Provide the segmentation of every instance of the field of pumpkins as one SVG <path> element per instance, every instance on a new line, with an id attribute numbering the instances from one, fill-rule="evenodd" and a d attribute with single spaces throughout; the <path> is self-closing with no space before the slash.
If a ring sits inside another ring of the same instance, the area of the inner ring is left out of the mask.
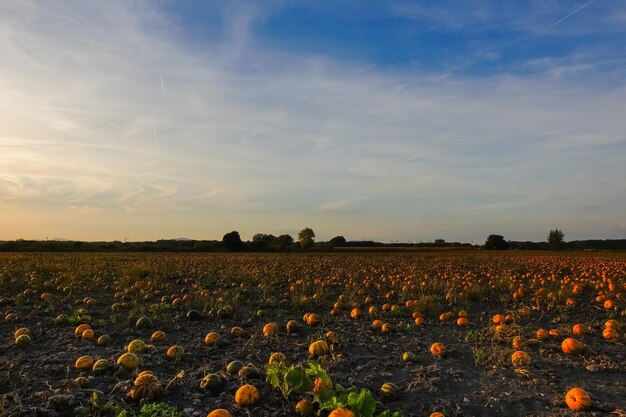
<path id="1" fill-rule="evenodd" d="M 0 254 L 0 416 L 224 417 L 235 416 L 407 417 L 414 416 L 626 416 L 626 253 L 494 253 L 472 252 L 377 254 Z"/>

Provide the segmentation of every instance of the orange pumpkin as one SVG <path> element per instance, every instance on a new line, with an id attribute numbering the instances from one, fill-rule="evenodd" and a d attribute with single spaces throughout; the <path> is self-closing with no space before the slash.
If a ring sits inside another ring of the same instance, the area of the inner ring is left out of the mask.
<path id="1" fill-rule="evenodd" d="M 323 340 L 317 340 L 310 344 L 308 351 L 310 356 L 314 356 L 314 357 L 327 355 L 330 351 L 327 343 Z"/>
<path id="2" fill-rule="evenodd" d="M 232 415 L 228 410 L 222 409 L 214 409 L 216 410 L 212 410 L 207 416 L 208 417 L 232 417 Z"/>
<path id="3" fill-rule="evenodd" d="M 437 357 L 444 357 L 446 353 L 445 346 L 441 343 L 437 342 L 432 344 L 429 350 L 431 354 Z"/>
<path id="4" fill-rule="evenodd" d="M 151 335 L 150 341 L 153 343 L 163 341 L 166 339 L 166 336 L 165 332 L 158 330 Z"/>
<path id="5" fill-rule="evenodd" d="M 350 410 L 346 408 L 336 408 L 329 413 L 328 417 L 356 417 L 354 413 Z"/>
<path id="6" fill-rule="evenodd" d="M 166 353 L 166 357 L 171 360 L 175 360 L 177 361 L 181 359 L 184 355 L 184 349 L 182 346 L 178 345 L 174 345 L 174 346 L 169 347 Z"/>
<path id="7" fill-rule="evenodd" d="M 526 368 L 530 366 L 532 362 L 531 358 L 530 357 L 526 352 L 521 351 L 517 351 L 512 354 L 511 359 L 512 364 L 517 368 Z"/>
<path id="8" fill-rule="evenodd" d="M 319 315 L 317 314 L 312 313 L 311 315 L 310 313 L 306 319 L 306 321 L 307 325 L 312 326 L 316 326 L 320 324 L 321 320 Z"/>
<path id="9" fill-rule="evenodd" d="M 582 324 L 578 323 L 580 324 L 575 324 L 572 329 L 572 333 L 576 336 L 582 336 L 588 332 L 588 330 L 586 326 Z"/>
<path id="10" fill-rule="evenodd" d="M 382 320 L 378 319 L 373 321 L 372 326 L 374 329 L 379 330 L 382 328 L 383 324 L 384 324 Z"/>
<path id="11" fill-rule="evenodd" d="M 267 337 L 274 335 L 277 331 L 277 329 L 278 329 L 276 324 L 272 322 L 268 323 L 263 327 L 263 335 Z"/>
<path id="12" fill-rule="evenodd" d="M 215 332 L 209 332 L 205 337 L 204 342 L 206 346 L 213 347 L 217 346 L 218 343 L 220 339 L 220 337 L 219 333 Z"/>
<path id="13" fill-rule="evenodd" d="M 603 331 L 602 335 L 604 339 L 611 340 L 617 339 L 618 335 L 615 329 L 613 328 L 605 328 Z"/>
<path id="14" fill-rule="evenodd" d="M 536 332 L 536 336 L 538 340 L 547 340 L 549 337 L 550 336 L 548 331 L 544 329 L 540 329 Z"/>
<path id="15" fill-rule="evenodd" d="M 582 352 L 583 348 L 583 344 L 579 341 L 577 339 L 571 338 L 566 338 L 562 343 L 561 348 L 562 346 L 562 351 L 567 354 L 578 354 Z"/>
<path id="16" fill-rule="evenodd" d="M 588 410 L 591 406 L 591 400 L 590 396 L 586 391 L 579 387 L 575 387 L 568 391 L 565 397 L 566 402 L 568 406 L 571 410 L 578 411 Z"/>
<path id="17" fill-rule="evenodd" d="M 235 397 L 235 402 L 239 405 L 246 407 L 254 406 L 260 399 L 260 394 L 257 388 L 249 384 L 245 384 L 239 388 L 236 392 Z"/>
<path id="18" fill-rule="evenodd" d="M 87 355 L 81 357 L 76 360 L 75 365 L 76 369 L 83 370 L 87 370 L 92 368 L 94 364 L 94 360 L 91 356 Z"/>

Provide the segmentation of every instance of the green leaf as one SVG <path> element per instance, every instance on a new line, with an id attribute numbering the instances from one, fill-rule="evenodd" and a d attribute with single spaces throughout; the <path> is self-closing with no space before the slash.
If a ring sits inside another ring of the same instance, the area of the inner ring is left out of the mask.
<path id="1" fill-rule="evenodd" d="M 295 390 L 299 390 L 304 385 L 304 381 L 307 377 L 305 372 L 301 367 L 290 367 L 285 376 L 285 382 L 291 389 Z"/>
<path id="2" fill-rule="evenodd" d="M 363 388 L 358 392 L 351 392 L 348 397 L 347 404 L 361 417 L 373 417 L 375 410 L 376 406 L 376 402 L 373 397 L 371 393 L 368 389 Z"/>
<path id="3" fill-rule="evenodd" d="M 343 406 L 346 405 L 342 403 L 336 395 L 335 391 L 331 389 L 327 390 L 323 390 L 317 393 L 315 397 L 317 398 L 319 404 L 321 409 L 331 409 L 335 408 L 339 406 Z"/>

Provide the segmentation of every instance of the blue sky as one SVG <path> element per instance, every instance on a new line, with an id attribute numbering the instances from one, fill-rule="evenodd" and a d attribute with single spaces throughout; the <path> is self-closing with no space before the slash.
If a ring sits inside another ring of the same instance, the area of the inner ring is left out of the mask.
<path id="1" fill-rule="evenodd" d="M 295 234 L 304 227 L 312 227 L 321 240 L 343 235 L 350 240 L 425 241 L 437 239 L 483 242 L 488 234 L 499 233 L 512 240 L 544 240 L 550 228 L 560 227 L 569 239 L 626 237 L 626 33 L 626 4 L 619 1 L 372 1 L 158 2 L 138 1 L 78 2 L 11 2 L 0 3 L 0 190 L 1 239 L 57 237 L 90 240 L 140 240 L 183 236 L 211 239 L 237 229 L 245 239 L 256 233 Z"/>

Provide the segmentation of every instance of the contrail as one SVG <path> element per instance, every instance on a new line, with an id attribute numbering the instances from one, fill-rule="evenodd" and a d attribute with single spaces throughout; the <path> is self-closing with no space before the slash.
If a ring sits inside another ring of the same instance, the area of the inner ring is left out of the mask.
<path id="1" fill-rule="evenodd" d="M 156 127 L 155 121 L 153 119 L 153 126 L 154 134 L 155 146 L 157 151 L 160 151 L 159 143 L 158 141 Z"/>
<path id="2" fill-rule="evenodd" d="M 573 15 L 577 13 L 588 6 L 592 4 L 595 0 L 590 0 L 589 2 L 579 7 L 567 15 L 556 22 L 550 26 L 550 28 L 554 28 L 555 27 Z"/>
<path id="3" fill-rule="evenodd" d="M 167 108 L 166 101 L 166 96 L 165 91 L 164 82 L 162 74 L 160 74 L 160 77 L 162 90 L 163 104 L 165 109 Z"/>

